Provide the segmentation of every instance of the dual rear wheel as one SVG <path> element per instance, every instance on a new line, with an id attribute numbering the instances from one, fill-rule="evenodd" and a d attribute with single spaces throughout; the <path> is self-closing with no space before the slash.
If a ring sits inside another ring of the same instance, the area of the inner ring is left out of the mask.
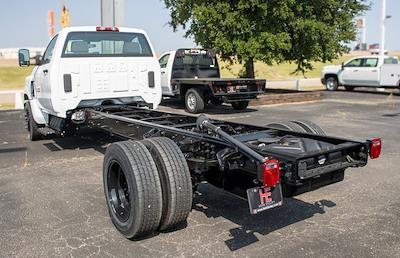
<path id="1" fill-rule="evenodd" d="M 192 188 L 190 172 L 184 156 L 177 145 L 168 138 L 161 137 L 148 139 L 141 141 L 124 141 L 111 144 L 105 154 L 103 166 L 103 180 L 108 210 L 112 221 L 116 228 L 127 238 L 134 238 L 150 234 L 156 230 L 167 230 L 172 229 L 184 223 L 188 217 L 192 204 Z"/>

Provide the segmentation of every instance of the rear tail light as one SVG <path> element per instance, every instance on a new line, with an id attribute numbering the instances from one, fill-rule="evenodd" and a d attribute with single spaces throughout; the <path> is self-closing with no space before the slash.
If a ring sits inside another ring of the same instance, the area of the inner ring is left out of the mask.
<path id="1" fill-rule="evenodd" d="M 381 152 L 382 144 L 381 138 L 375 138 L 370 141 L 370 152 L 369 154 L 371 159 L 375 159 L 379 157 Z"/>
<path id="2" fill-rule="evenodd" d="M 263 181 L 264 185 L 270 187 L 274 186 L 279 183 L 280 179 L 280 168 L 279 161 L 276 159 L 272 159 L 268 160 L 265 160 L 263 164 Z"/>
<path id="3" fill-rule="evenodd" d="M 96 29 L 96 31 L 108 31 L 119 32 L 119 31 L 118 27 L 111 27 L 97 26 Z"/>

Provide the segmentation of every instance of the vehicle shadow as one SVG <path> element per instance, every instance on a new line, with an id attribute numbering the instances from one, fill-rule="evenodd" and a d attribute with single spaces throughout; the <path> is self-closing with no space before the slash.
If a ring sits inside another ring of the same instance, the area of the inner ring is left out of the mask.
<path id="1" fill-rule="evenodd" d="M 82 128 L 77 134 L 73 136 L 57 137 L 58 136 L 46 137 L 53 141 L 42 144 L 52 152 L 66 150 L 74 150 L 78 149 L 82 150 L 89 149 L 93 149 L 98 152 L 104 154 L 109 144 L 117 141 L 121 141 L 121 138 L 111 135 L 100 130 L 89 128 Z"/>
<path id="2" fill-rule="evenodd" d="M 308 203 L 295 198 L 284 198 L 284 206 L 263 212 L 256 215 L 250 215 L 247 200 L 237 198 L 232 195 L 226 193 L 219 189 L 208 184 L 201 184 L 199 188 L 199 194 L 196 193 L 193 204 L 193 209 L 204 213 L 207 217 L 212 218 L 222 217 L 238 225 L 239 226 L 229 230 L 232 237 L 224 242 L 231 251 L 235 251 L 259 241 L 255 233 L 260 234 L 264 236 L 270 233 L 290 225 L 307 219 L 312 217 L 316 214 L 325 214 L 325 207 L 330 208 L 336 206 L 336 203 L 328 200 L 321 200 L 314 203 Z"/>
<path id="3" fill-rule="evenodd" d="M 378 91 L 374 89 L 370 88 L 365 88 L 360 87 L 362 88 L 356 88 L 352 91 L 350 92 L 343 89 L 339 89 L 335 92 L 350 93 L 360 93 L 374 95 L 389 96 L 391 95 L 396 96 L 400 96 L 400 90 L 398 89 L 385 89 L 385 91 Z M 326 92 L 328 91 L 323 91 Z"/>
<path id="4" fill-rule="evenodd" d="M 253 107 L 248 107 L 247 109 L 243 110 L 235 110 L 228 104 L 217 105 L 210 103 L 205 107 L 204 113 L 214 115 L 232 114 L 243 113 L 250 113 L 255 112 L 258 110 Z M 176 99 L 163 99 L 160 105 L 170 108 L 186 113 L 184 103 Z"/>

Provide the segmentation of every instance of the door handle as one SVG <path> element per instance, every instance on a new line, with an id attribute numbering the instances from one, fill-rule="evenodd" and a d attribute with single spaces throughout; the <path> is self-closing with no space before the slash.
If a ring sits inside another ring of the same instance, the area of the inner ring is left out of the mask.
<path id="1" fill-rule="evenodd" d="M 353 72 L 358 72 L 358 70 L 353 70 Z"/>
<path id="2" fill-rule="evenodd" d="M 377 72 L 377 70 L 372 70 L 372 72 Z"/>
<path id="3" fill-rule="evenodd" d="M 165 71 L 161 71 L 161 74 L 165 74 L 166 72 Z"/>
<path id="4" fill-rule="evenodd" d="M 45 74 L 49 73 L 48 72 L 48 69 L 44 69 L 43 72 Z"/>

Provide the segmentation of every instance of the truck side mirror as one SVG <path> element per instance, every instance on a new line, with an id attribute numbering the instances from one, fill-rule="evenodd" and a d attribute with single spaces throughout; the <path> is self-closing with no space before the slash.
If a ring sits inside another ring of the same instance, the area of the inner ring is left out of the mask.
<path id="1" fill-rule="evenodd" d="M 342 62 L 341 67 L 341 68 L 343 71 L 345 67 L 344 62 Z"/>
<path id="2" fill-rule="evenodd" d="M 18 52 L 19 67 L 20 66 L 29 66 L 30 64 L 30 54 L 28 49 L 20 49 Z"/>

